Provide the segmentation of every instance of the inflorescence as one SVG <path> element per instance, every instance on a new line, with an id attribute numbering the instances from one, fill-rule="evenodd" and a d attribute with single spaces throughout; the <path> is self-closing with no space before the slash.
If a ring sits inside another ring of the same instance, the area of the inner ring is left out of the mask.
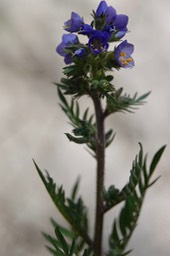
<path id="1" fill-rule="evenodd" d="M 93 20 L 90 25 L 85 23 L 82 17 L 78 14 L 74 12 L 71 13 L 71 19 L 70 19 L 64 23 L 64 29 L 70 34 L 63 34 L 61 42 L 56 49 L 57 53 L 64 57 L 65 64 L 70 64 L 75 62 L 79 59 L 86 61 L 86 58 L 90 55 L 96 56 L 101 54 L 105 54 L 105 60 L 110 63 L 112 67 L 108 68 L 130 68 L 134 66 L 134 61 L 131 55 L 134 50 L 134 45 L 127 42 L 127 40 L 122 41 L 119 45 L 114 47 L 113 51 L 109 51 L 109 44 L 113 42 L 119 42 L 125 36 L 128 31 L 127 27 L 128 21 L 128 16 L 123 14 L 117 14 L 116 10 L 112 6 L 108 6 L 105 1 L 101 1 L 98 6 L 96 11 L 92 13 Z M 84 44 L 79 41 L 78 35 L 83 35 L 88 38 L 88 42 Z"/>

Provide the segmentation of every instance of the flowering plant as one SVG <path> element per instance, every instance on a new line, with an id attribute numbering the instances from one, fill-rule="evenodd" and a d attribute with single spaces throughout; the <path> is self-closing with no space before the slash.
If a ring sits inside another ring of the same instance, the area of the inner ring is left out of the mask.
<path id="1" fill-rule="evenodd" d="M 112 83 L 113 75 L 108 74 L 108 70 L 113 74 L 114 69 L 119 70 L 123 68 L 131 68 L 135 65 L 132 56 L 134 49 L 133 45 L 122 39 L 127 33 L 128 16 L 122 14 L 118 14 L 112 6 L 108 6 L 105 1 L 101 1 L 96 10 L 92 14 L 93 19 L 90 25 L 85 23 L 83 18 L 79 14 L 72 12 L 69 20 L 64 23 L 64 29 L 68 32 L 64 34 L 61 42 L 56 49 L 57 53 L 64 57 L 64 61 L 67 66 L 63 68 L 65 77 L 61 79 L 61 82 L 56 83 L 61 107 L 69 119 L 73 127 L 72 134 L 66 133 L 67 138 L 71 141 L 78 144 L 86 144 L 89 151 L 95 159 L 97 164 L 96 187 L 96 207 L 94 233 L 93 239 L 90 237 L 88 229 L 89 225 L 88 212 L 81 196 L 78 195 L 79 180 L 74 184 L 70 197 L 66 197 L 63 187 L 57 187 L 49 173 L 44 174 L 34 161 L 37 170 L 49 194 L 55 205 L 67 221 L 70 228 L 64 228 L 54 220 L 51 220 L 55 230 L 55 235 L 53 236 L 44 233 L 44 236 L 51 245 L 47 247 L 52 254 L 58 256 L 100 256 L 104 255 L 111 256 L 122 256 L 130 254 L 131 250 L 127 250 L 127 245 L 137 224 L 144 198 L 147 190 L 158 178 L 151 180 L 152 176 L 166 146 L 161 147 L 156 153 L 153 158 L 150 165 L 147 164 L 147 158 L 143 151 L 143 146 L 139 142 L 139 151 L 134 160 L 131 167 L 129 180 L 122 189 L 115 188 L 117 186 L 111 184 L 109 188 L 105 188 L 104 182 L 105 166 L 105 149 L 113 142 L 115 135 L 112 129 L 105 131 L 105 121 L 108 116 L 117 112 L 132 112 L 135 107 L 143 104 L 149 93 L 138 96 L 137 93 L 133 96 L 123 93 L 123 88 L 117 88 Z M 103 224 L 104 216 L 108 211 L 123 201 L 123 206 L 118 217 L 114 219 L 108 240 L 108 248 L 104 250 L 102 241 L 103 235 Z M 80 113 L 79 98 L 85 95 L 89 96 L 93 102 L 95 114 L 90 114 L 88 106 L 82 115 Z M 87 39 L 86 43 L 81 43 L 79 37 L 84 37 Z M 71 103 L 66 99 L 67 94 L 72 96 Z M 115 47 L 111 48 L 112 43 Z"/>

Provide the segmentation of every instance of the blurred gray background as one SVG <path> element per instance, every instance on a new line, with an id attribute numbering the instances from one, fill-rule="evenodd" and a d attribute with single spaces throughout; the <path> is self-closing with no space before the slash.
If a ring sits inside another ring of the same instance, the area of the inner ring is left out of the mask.
<path id="1" fill-rule="evenodd" d="M 82 176 L 81 183 L 81 190 L 84 195 L 84 199 L 90 208 L 91 226 L 93 226 L 94 215 L 95 171 L 95 162 L 83 147 L 68 142 L 64 134 L 71 131 L 68 121 L 59 107 L 56 89 L 52 82 L 60 80 L 62 74 L 63 60 L 55 51 L 56 46 L 60 43 L 63 30 L 63 22 L 69 19 L 71 11 L 78 12 L 88 23 L 91 19 L 90 12 L 97 7 L 99 1 L 95 0 L 78 1 L 74 0 L 0 0 L 0 181 L 0 255 L 5 256 L 36 256 L 49 255 L 44 246 L 45 242 L 40 231 L 53 232 L 49 222 L 49 217 L 53 217 L 59 222 L 66 224 L 57 212 L 36 172 L 32 162 L 33 157 L 42 169 L 47 169 L 55 179 L 58 185 L 63 184 L 68 194 L 78 174 Z M 117 134 L 114 144 L 107 150 L 107 160 L 106 186 L 115 183 L 120 189 L 127 182 L 132 161 L 139 149 L 138 142 L 142 142 L 150 160 L 158 148 L 165 144 L 169 144 L 170 136 L 170 89 L 169 85 L 170 63 L 170 0 L 149 1 L 129 0 L 109 0 L 108 4 L 114 6 L 118 12 L 129 15 L 130 19 L 128 28 L 132 32 L 127 34 L 126 39 L 135 45 L 134 57 L 136 65 L 132 70 L 123 70 L 115 73 L 114 84 L 118 87 L 123 86 L 126 91 L 133 94 L 137 91 L 141 94 L 151 90 L 152 94 L 148 97 L 148 102 L 133 114 L 118 114 L 110 117 L 106 124 L 108 128 L 112 126 Z M 139 220 L 139 224 L 128 247 L 135 248 L 131 255 L 139 255 L 168 256 L 170 249 L 170 185 L 169 155 L 170 151 L 168 146 L 157 169 L 157 175 L 163 176 L 149 191 Z M 107 236 L 111 228 L 112 218 L 118 213 L 118 208 L 106 215 L 104 245 L 107 249 Z M 81 101 L 82 107 L 91 104 L 87 98 Z"/>

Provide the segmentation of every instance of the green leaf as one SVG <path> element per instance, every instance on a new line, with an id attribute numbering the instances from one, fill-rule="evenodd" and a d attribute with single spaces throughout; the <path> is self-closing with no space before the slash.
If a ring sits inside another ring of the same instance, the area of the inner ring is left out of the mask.
<path id="1" fill-rule="evenodd" d="M 122 256 L 125 256 L 131 253 L 133 250 L 128 250 L 128 251 L 122 254 Z"/>
<path id="2" fill-rule="evenodd" d="M 150 175 L 152 175 L 161 157 L 166 147 L 166 145 L 164 145 L 164 146 L 160 148 L 156 154 L 154 156 L 150 166 L 150 170 L 149 171 Z"/>
<path id="3" fill-rule="evenodd" d="M 161 176 L 158 176 L 158 177 L 154 179 L 151 183 L 149 183 L 147 187 L 149 188 L 150 187 L 156 183 L 157 181 Z"/>
<path id="4" fill-rule="evenodd" d="M 90 141 L 86 138 L 82 137 L 75 137 L 68 133 L 65 133 L 65 134 L 70 141 L 73 142 L 77 143 L 78 144 L 82 144 L 87 143 Z"/>
<path id="5" fill-rule="evenodd" d="M 88 112 L 89 112 L 89 108 L 87 108 L 84 113 L 83 118 L 83 120 L 87 121 L 85 120 L 87 120 Z"/>
<path id="6" fill-rule="evenodd" d="M 146 98 L 151 93 L 149 92 L 144 94 L 138 97 L 136 92 L 133 97 L 125 93 L 123 96 L 122 93 L 123 89 L 121 88 L 110 94 L 108 94 L 106 95 L 107 99 L 107 106 L 106 110 L 107 116 L 112 113 L 119 112 L 128 112 L 133 113 L 133 109 L 137 108 L 135 107 L 137 106 L 142 105 L 146 102 L 144 101 Z"/>
<path id="7" fill-rule="evenodd" d="M 114 241 L 119 241 L 120 239 L 118 233 L 116 222 L 117 221 L 114 221 L 113 228 L 113 238 L 112 236 L 113 240 Z"/>
<path id="8" fill-rule="evenodd" d="M 66 106 L 68 106 L 68 102 L 67 101 L 60 89 L 58 87 L 58 95 L 62 103 Z"/>
<path id="9" fill-rule="evenodd" d="M 111 82 L 112 81 L 114 77 L 111 75 L 109 75 L 104 78 L 109 82 Z"/>
<path id="10" fill-rule="evenodd" d="M 107 140 L 108 142 L 111 138 L 112 140 L 112 136 L 115 137 L 115 133 L 113 136 L 113 131 L 111 128 L 110 130 L 106 132 L 105 137 L 106 143 L 107 145 Z"/>
<path id="11" fill-rule="evenodd" d="M 80 111 L 78 102 L 76 100 L 76 116 L 79 118 Z"/>
<path id="12" fill-rule="evenodd" d="M 42 232 L 42 234 L 47 241 L 52 244 L 55 249 L 61 251 L 59 249 L 60 243 L 53 237 L 44 232 Z"/>
<path id="13" fill-rule="evenodd" d="M 53 254 L 53 256 L 66 256 L 63 252 L 57 249 L 54 249 L 48 246 L 45 247 L 47 248 L 49 252 Z"/>
<path id="14" fill-rule="evenodd" d="M 143 100 L 144 100 L 149 96 L 151 92 L 150 91 L 142 95 L 137 98 L 137 102 L 143 102 L 144 104 Z"/>
<path id="15" fill-rule="evenodd" d="M 123 208 L 120 214 L 119 221 L 119 225 L 121 232 L 124 237 L 126 237 L 127 231 L 126 232 L 127 222 L 127 217 L 129 220 L 128 216 L 129 212 L 128 213 L 127 209 Z"/>
<path id="16" fill-rule="evenodd" d="M 67 256 L 68 254 L 69 249 L 66 241 L 64 237 L 60 231 L 59 227 L 56 227 L 55 230 L 56 237 L 57 237 L 60 243 L 61 247 L 65 253 Z"/>
<path id="17" fill-rule="evenodd" d="M 75 67 L 69 70 L 69 67 L 68 67 L 66 75 L 68 77 L 61 78 L 61 79 L 60 83 L 55 83 L 56 86 L 60 89 L 64 90 L 64 94 L 70 95 L 74 95 L 74 98 L 79 97 L 80 97 L 85 94 L 87 94 L 88 89 L 89 85 L 88 80 L 89 80 L 85 75 L 84 77 L 84 72 L 76 65 L 73 66 Z M 83 63 L 82 64 L 83 66 Z"/>
<path id="18" fill-rule="evenodd" d="M 117 190 L 116 193 L 114 193 L 112 192 L 114 187 L 115 186 L 111 185 L 107 192 L 106 190 L 105 193 L 105 198 L 104 196 L 105 203 L 105 207 L 104 211 L 106 212 L 119 203 L 127 199 L 134 191 L 136 187 L 140 182 L 143 168 L 143 149 L 141 145 L 140 144 L 140 149 L 139 154 L 135 159 L 132 164 L 132 168 L 130 172 L 129 182 L 125 185 L 121 191 Z"/>
<path id="19" fill-rule="evenodd" d="M 92 244 L 91 238 L 89 237 L 87 227 L 88 229 L 88 223 L 87 212 L 86 208 L 83 203 L 82 200 L 78 199 L 77 203 L 72 201 L 69 198 L 65 199 L 65 194 L 63 188 L 61 187 L 57 189 L 55 184 L 53 180 L 46 171 L 47 177 L 45 178 L 44 176 L 34 160 L 33 159 L 36 168 L 51 198 L 55 205 L 63 216 L 68 222 L 72 227 L 75 232 L 81 237 L 85 242 L 87 244 L 91 246 Z M 70 207 L 70 205 L 74 205 L 74 208 Z M 77 219 L 78 220 L 80 221 L 78 223 Z"/>
<path id="20" fill-rule="evenodd" d="M 74 128 L 72 132 L 76 136 L 74 136 L 69 133 L 65 133 L 67 137 L 69 140 L 78 144 L 87 144 L 88 148 L 90 145 L 91 150 L 95 151 L 95 148 L 94 143 L 96 140 L 96 129 L 95 124 L 92 123 L 94 115 L 88 116 L 88 107 L 85 111 L 81 120 L 80 115 L 80 110 L 78 102 L 74 98 L 69 105 L 64 95 L 60 89 L 58 89 L 59 97 L 61 101 L 61 102 L 60 106 L 71 122 L 71 124 Z M 107 143 L 111 143 L 112 138 L 111 137 L 109 142 Z"/>
<path id="21" fill-rule="evenodd" d="M 118 197 L 119 201 L 124 200 L 124 205 L 121 210 L 117 220 L 114 220 L 112 231 L 109 240 L 110 249 L 109 250 L 108 256 L 117 255 L 122 256 L 127 254 L 130 252 L 124 252 L 129 241 L 136 227 L 146 193 L 147 189 L 157 181 L 159 177 L 154 180 L 155 181 L 149 182 L 155 169 L 166 146 L 161 147 L 161 148 L 154 156 L 150 166 L 149 170 L 147 170 L 147 156 L 143 154 L 143 148 L 141 143 L 139 143 L 140 149 L 139 153 L 133 162 L 131 173 L 131 175 L 129 179 L 129 183 L 123 188 Z M 118 254 L 114 253 L 117 249 Z M 107 210 L 110 209 L 109 207 L 105 209 Z"/>
<path id="22" fill-rule="evenodd" d="M 52 218 L 50 220 L 54 228 L 59 227 L 59 228 L 63 235 L 69 239 L 69 240 L 73 240 L 75 237 L 75 233 L 67 228 L 64 227 L 60 225 Z"/>
<path id="23" fill-rule="evenodd" d="M 76 247 L 75 240 L 73 240 L 73 241 L 70 248 L 69 256 L 72 256 L 74 254 L 75 248 Z"/>
<path id="24" fill-rule="evenodd" d="M 77 193 L 79 186 L 80 181 L 80 177 L 79 177 L 76 182 L 72 190 L 71 197 L 72 200 L 74 201 L 76 199 Z"/>

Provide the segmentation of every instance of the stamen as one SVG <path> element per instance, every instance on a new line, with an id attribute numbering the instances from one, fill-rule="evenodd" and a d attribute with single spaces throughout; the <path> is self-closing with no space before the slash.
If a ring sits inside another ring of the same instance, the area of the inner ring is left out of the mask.
<path id="1" fill-rule="evenodd" d="M 120 54 L 120 56 L 125 57 L 126 57 L 126 53 L 122 51 Z"/>
<path id="2" fill-rule="evenodd" d="M 99 42 L 95 42 L 91 44 L 91 46 L 94 50 L 95 51 L 101 50 L 102 52 L 104 49 L 105 48 L 101 45 L 98 45 L 101 43 Z"/>
<path id="3" fill-rule="evenodd" d="M 131 58 L 127 58 L 126 60 L 128 63 L 133 61 L 133 59 Z"/>
<path id="4" fill-rule="evenodd" d="M 129 63 L 125 60 L 123 60 L 121 61 L 124 66 L 125 66 Z"/>

